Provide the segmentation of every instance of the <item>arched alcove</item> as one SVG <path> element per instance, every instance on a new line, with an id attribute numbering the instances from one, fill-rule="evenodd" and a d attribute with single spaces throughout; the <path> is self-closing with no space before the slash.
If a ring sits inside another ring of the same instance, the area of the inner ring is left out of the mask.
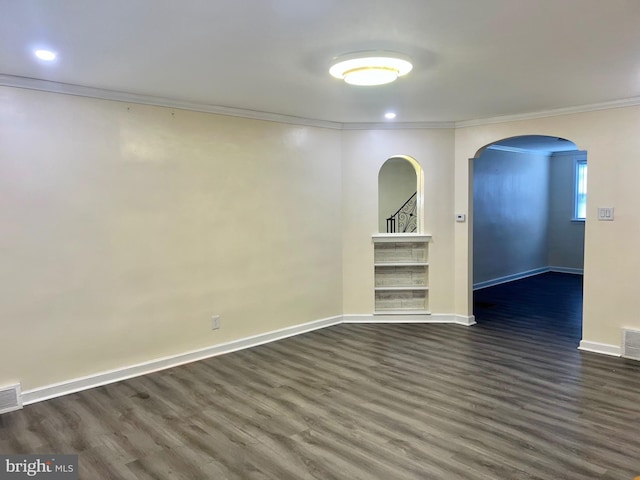
<path id="1" fill-rule="evenodd" d="M 396 155 L 387 159 L 381 167 L 378 174 L 378 220 L 380 233 L 416 233 L 421 232 L 422 224 L 423 175 L 421 165 L 412 157 L 404 155 Z"/>

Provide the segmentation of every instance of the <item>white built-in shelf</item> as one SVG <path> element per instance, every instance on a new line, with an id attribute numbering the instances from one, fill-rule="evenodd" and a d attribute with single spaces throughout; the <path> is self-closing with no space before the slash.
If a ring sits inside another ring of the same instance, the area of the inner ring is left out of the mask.
<path id="1" fill-rule="evenodd" d="M 374 264 L 375 267 L 401 267 L 422 266 L 427 266 L 430 264 L 426 262 L 379 262 Z"/>
<path id="2" fill-rule="evenodd" d="M 394 233 L 390 234 L 386 233 L 382 233 L 378 234 L 373 234 L 372 239 L 374 243 L 386 243 L 409 242 L 429 242 L 431 239 L 431 235 L 427 234 L 407 233 Z"/>
<path id="3" fill-rule="evenodd" d="M 374 291 L 401 291 L 414 290 L 418 291 L 422 290 L 425 291 L 429 288 L 426 286 L 409 285 L 403 286 L 394 285 L 392 286 L 376 286 Z"/>
<path id="4" fill-rule="evenodd" d="M 379 310 L 375 311 L 374 315 L 430 315 L 432 312 L 425 310 L 408 310 Z"/>
<path id="5" fill-rule="evenodd" d="M 374 259 L 375 281 L 374 292 L 375 300 L 374 315 L 428 315 L 428 265 L 428 246 L 431 236 L 422 234 L 377 234 L 372 236 L 374 247 Z"/>

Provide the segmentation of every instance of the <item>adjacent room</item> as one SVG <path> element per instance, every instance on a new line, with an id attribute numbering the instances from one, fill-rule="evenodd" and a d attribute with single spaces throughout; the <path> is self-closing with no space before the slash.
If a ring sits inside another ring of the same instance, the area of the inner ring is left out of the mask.
<path id="1" fill-rule="evenodd" d="M 474 196 L 473 200 L 474 312 L 477 321 L 501 322 L 501 309 L 511 313 L 517 311 L 520 319 L 529 312 L 535 316 L 530 325 L 533 330 L 550 327 L 569 338 L 576 348 L 581 340 L 582 312 L 582 279 L 584 268 L 584 234 L 586 211 L 587 152 L 579 150 L 573 142 L 563 138 L 529 135 L 502 140 L 489 146 L 474 160 L 473 171 Z"/>

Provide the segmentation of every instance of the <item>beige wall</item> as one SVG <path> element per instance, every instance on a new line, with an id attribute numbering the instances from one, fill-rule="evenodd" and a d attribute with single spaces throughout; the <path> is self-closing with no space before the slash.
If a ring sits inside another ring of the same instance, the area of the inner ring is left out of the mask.
<path id="1" fill-rule="evenodd" d="M 589 166 L 587 215 L 585 238 L 584 318 L 583 340 L 620 346 L 622 325 L 640 328 L 640 299 L 637 279 L 640 268 L 640 256 L 638 252 L 638 240 L 640 232 L 640 211 L 637 207 L 637 180 L 640 176 L 640 137 L 636 134 L 640 123 L 640 107 L 623 108 L 513 122 L 492 124 L 455 129 L 455 199 L 456 211 L 467 212 L 469 207 L 469 160 L 481 147 L 504 138 L 527 134 L 538 134 L 564 137 L 576 143 L 581 150 L 587 150 Z M 465 314 L 471 310 L 469 293 L 470 277 L 468 248 L 470 243 L 469 223 L 455 225 L 455 273 L 456 313 Z M 615 222 L 600 222 L 595 219 L 597 206 L 615 206 Z"/>
<path id="2" fill-rule="evenodd" d="M 0 298 L 3 347 L 0 351 L 0 385 L 21 381 L 25 390 L 340 314 L 342 310 L 342 268 L 340 132 L 336 131 L 9 88 L 0 88 Z M 222 314 L 222 329 L 212 332 L 210 315 Z"/>
<path id="3" fill-rule="evenodd" d="M 453 282 L 453 243 L 453 149 L 454 133 L 452 129 L 412 129 L 404 130 L 342 131 L 343 211 L 343 256 L 344 314 L 372 314 L 374 309 L 374 279 L 372 235 L 378 231 L 378 173 L 383 163 L 389 158 L 400 155 L 413 157 L 423 168 L 424 184 L 423 233 L 433 234 L 433 239 L 429 246 L 429 301 L 431 313 L 453 313 Z"/>
<path id="4" fill-rule="evenodd" d="M 453 222 L 454 213 L 469 213 L 470 189 L 469 159 L 483 146 L 504 138 L 524 134 L 558 135 L 569 139 L 589 152 L 588 219 L 586 223 L 584 340 L 620 345 L 620 326 L 640 327 L 637 273 L 640 269 L 637 241 L 640 230 L 640 212 L 636 207 L 640 149 L 640 108 L 634 107 L 456 129 L 358 130 L 337 131 L 2 87 L 0 93 L 0 296 L 3 348 L 0 354 L 0 386 L 19 381 L 26 390 L 336 315 L 373 313 L 374 274 L 371 235 L 377 231 L 378 171 L 386 159 L 400 154 L 416 158 L 424 172 L 423 232 L 434 235 L 430 248 L 430 311 L 470 315 L 470 224 Z M 615 206 L 615 222 L 596 222 L 596 206 Z M 211 314 L 222 314 L 222 329 L 210 329 Z"/>

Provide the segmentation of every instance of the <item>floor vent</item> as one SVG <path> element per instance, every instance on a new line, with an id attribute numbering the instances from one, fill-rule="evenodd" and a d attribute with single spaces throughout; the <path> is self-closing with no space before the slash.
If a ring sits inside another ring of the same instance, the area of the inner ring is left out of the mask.
<path id="1" fill-rule="evenodd" d="M 0 387 L 0 414 L 5 413 L 16 410 L 21 409 L 22 405 L 20 389 L 20 384 Z"/>
<path id="2" fill-rule="evenodd" d="M 623 329 L 623 338 L 622 353 L 622 357 L 630 359 L 639 360 L 640 362 L 640 330 Z"/>

